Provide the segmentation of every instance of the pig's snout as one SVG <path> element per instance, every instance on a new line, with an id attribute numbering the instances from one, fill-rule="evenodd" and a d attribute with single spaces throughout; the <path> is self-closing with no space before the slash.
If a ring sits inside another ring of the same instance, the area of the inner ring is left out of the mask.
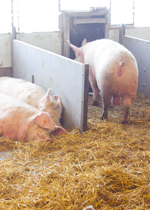
<path id="1" fill-rule="evenodd" d="M 48 142 L 53 143 L 53 139 L 49 137 L 51 136 L 49 134 L 45 135 L 40 133 L 37 133 L 38 139 L 38 140 L 36 141 L 45 143 Z"/>
<path id="2" fill-rule="evenodd" d="M 48 143 L 46 142 L 53 143 L 54 142 L 52 138 L 46 138 L 44 139 L 42 138 L 35 141 L 39 142 Z"/>

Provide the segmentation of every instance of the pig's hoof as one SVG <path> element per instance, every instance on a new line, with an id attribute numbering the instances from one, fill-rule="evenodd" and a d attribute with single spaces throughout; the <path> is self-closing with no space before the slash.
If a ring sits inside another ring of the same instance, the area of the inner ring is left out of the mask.
<path id="1" fill-rule="evenodd" d="M 111 104 L 110 103 L 110 108 L 114 108 L 115 107 Z"/>
<path id="2" fill-rule="evenodd" d="M 105 111 L 102 115 L 101 119 L 103 120 L 107 120 L 108 116 L 108 113 L 105 113 Z"/>
<path id="3" fill-rule="evenodd" d="M 94 100 L 92 103 L 93 106 L 98 106 L 99 103 L 98 102 Z"/>
<path id="4" fill-rule="evenodd" d="M 125 121 L 122 121 L 121 124 L 127 124 L 129 122 Z"/>
<path id="5" fill-rule="evenodd" d="M 100 118 L 103 120 L 107 120 L 107 118 L 103 117 Z"/>

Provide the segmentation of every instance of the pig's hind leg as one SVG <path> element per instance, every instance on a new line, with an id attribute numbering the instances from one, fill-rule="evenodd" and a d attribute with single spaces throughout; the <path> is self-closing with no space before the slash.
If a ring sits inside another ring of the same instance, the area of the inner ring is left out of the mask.
<path id="1" fill-rule="evenodd" d="M 93 106 L 97 106 L 98 104 L 98 96 L 99 90 L 97 84 L 97 82 L 93 74 L 91 67 L 89 69 L 90 72 L 89 81 L 93 91 L 93 99 L 92 104 Z"/>
<path id="2" fill-rule="evenodd" d="M 104 96 L 102 97 L 103 101 L 103 111 L 101 119 L 104 120 L 102 119 L 107 119 L 108 117 L 108 112 L 110 105 L 112 96 Z"/>
<path id="3" fill-rule="evenodd" d="M 129 114 L 129 111 L 133 100 L 130 96 L 126 95 L 124 96 L 123 97 L 123 117 L 122 124 L 128 123 L 127 122 Z"/>

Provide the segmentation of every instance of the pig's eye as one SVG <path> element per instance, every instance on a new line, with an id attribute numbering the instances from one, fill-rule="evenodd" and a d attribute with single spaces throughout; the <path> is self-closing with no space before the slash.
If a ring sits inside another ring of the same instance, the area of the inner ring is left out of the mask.
<path id="1" fill-rule="evenodd" d="M 59 108 L 60 106 L 58 103 L 57 106 L 52 109 L 55 110 Z"/>

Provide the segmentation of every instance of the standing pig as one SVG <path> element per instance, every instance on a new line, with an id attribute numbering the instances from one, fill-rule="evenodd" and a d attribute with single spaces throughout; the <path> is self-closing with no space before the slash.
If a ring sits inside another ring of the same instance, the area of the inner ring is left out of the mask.
<path id="1" fill-rule="evenodd" d="M 49 89 L 48 88 L 47 93 L 44 89 L 37 85 L 27 81 L 20 79 L 13 78 L 9 77 L 0 77 L 0 93 L 2 93 L 8 95 L 12 97 L 17 98 L 38 109 L 42 111 L 48 112 L 51 116 L 53 120 L 56 125 L 60 125 L 60 120 L 62 112 L 62 104 L 61 100 L 58 96 L 54 96 L 54 99 L 53 97 L 49 95 L 49 93 L 51 89 Z"/>
<path id="2" fill-rule="evenodd" d="M 46 140 L 52 141 L 52 140 L 49 135 L 49 133 L 53 132 L 57 133 L 57 131 L 60 132 L 61 127 L 55 125 L 50 115 L 46 112 L 40 111 L 34 107 L 31 106 L 22 101 L 3 94 L 0 94 L 0 135 L 3 136 L 11 138 L 14 140 L 26 141 L 31 140 L 39 140 L 48 141 Z"/>
<path id="3" fill-rule="evenodd" d="M 107 119 L 108 115 L 108 111 L 111 101 L 114 106 L 116 105 L 120 105 L 121 101 L 123 101 L 123 118 L 122 123 L 127 123 L 127 121 L 131 104 L 136 95 L 138 80 L 138 70 L 136 61 L 134 57 L 131 52 L 124 47 L 118 43 L 107 39 L 102 39 L 87 43 L 85 38 L 82 43 L 82 47 L 79 48 L 73 45 L 68 41 L 68 43 L 75 53 L 76 55 L 76 60 L 85 64 L 89 64 L 89 81 L 93 90 L 93 105 L 98 105 L 98 93 L 100 89 L 103 102 L 104 106 L 103 108 L 102 119 Z"/>

